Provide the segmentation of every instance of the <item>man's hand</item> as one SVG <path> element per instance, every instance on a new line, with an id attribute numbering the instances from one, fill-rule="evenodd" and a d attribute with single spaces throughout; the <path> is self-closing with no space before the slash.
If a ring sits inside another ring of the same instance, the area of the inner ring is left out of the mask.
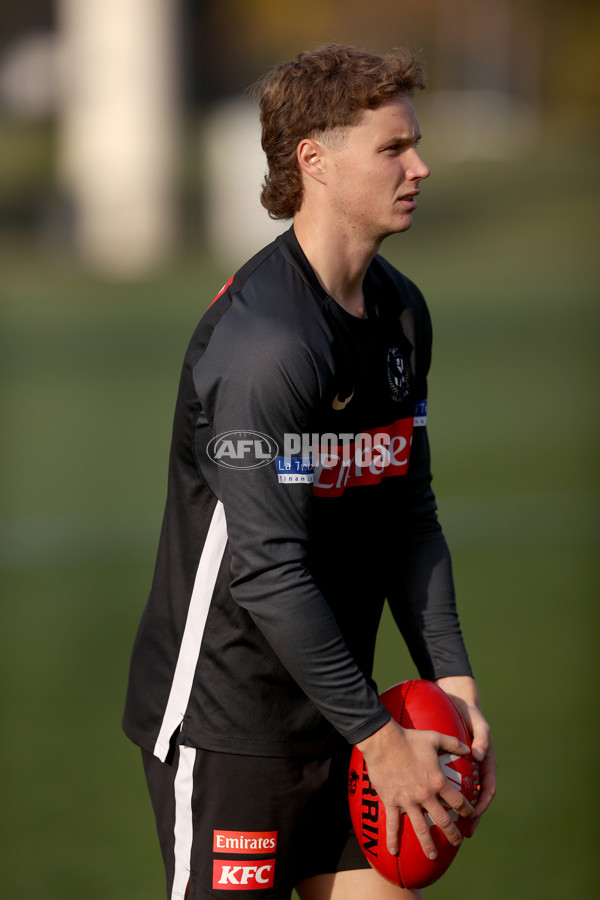
<path id="1" fill-rule="evenodd" d="M 467 676 L 454 676 L 437 679 L 437 683 L 455 702 L 472 736 L 472 755 L 479 764 L 481 789 L 476 808 L 476 815 L 468 824 L 464 834 L 468 837 L 472 836 L 480 821 L 483 814 L 489 806 L 496 792 L 496 776 L 497 764 L 490 732 L 490 728 L 481 711 L 478 690 L 474 680 Z"/>
<path id="2" fill-rule="evenodd" d="M 430 859 L 436 859 L 437 853 L 425 815 L 429 815 L 451 844 L 458 846 L 463 838 L 444 804 L 464 817 L 475 816 L 475 810 L 462 794 L 445 778 L 439 763 L 438 750 L 463 756 L 470 749 L 456 738 L 436 732 L 403 728 L 391 719 L 387 724 L 357 746 L 365 758 L 370 779 L 386 809 L 386 839 L 389 853 L 398 854 L 398 839 L 401 811 L 408 815 L 425 854 Z"/>

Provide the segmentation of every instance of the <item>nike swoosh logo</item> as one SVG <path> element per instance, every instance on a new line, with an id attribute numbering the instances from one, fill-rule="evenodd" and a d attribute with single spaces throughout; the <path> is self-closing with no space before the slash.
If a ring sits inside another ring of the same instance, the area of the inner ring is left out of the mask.
<path id="1" fill-rule="evenodd" d="M 334 410 L 338 411 L 344 409 L 347 405 L 352 399 L 354 394 L 354 389 L 351 394 L 347 398 L 343 400 L 340 399 L 339 394 L 335 396 L 332 402 L 332 406 Z"/>

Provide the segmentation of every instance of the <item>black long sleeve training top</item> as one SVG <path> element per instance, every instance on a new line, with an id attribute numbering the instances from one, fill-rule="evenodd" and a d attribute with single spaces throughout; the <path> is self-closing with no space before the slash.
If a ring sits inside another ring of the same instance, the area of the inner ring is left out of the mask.
<path id="1" fill-rule="evenodd" d="M 174 419 L 167 499 L 153 583 L 134 646 L 124 724 L 130 738 L 164 760 L 174 733 L 182 727 L 184 744 L 252 755 L 306 755 L 324 752 L 338 733 L 353 743 L 368 737 L 389 719 L 371 678 L 376 633 L 386 597 L 422 677 L 471 674 L 455 607 L 450 558 L 436 514 L 426 430 L 426 380 L 431 354 L 431 325 L 426 305 L 416 286 L 378 255 L 369 267 L 364 285 L 366 318 L 351 317 L 322 289 L 291 229 L 249 261 L 218 294 L 195 331 L 185 357 Z"/>

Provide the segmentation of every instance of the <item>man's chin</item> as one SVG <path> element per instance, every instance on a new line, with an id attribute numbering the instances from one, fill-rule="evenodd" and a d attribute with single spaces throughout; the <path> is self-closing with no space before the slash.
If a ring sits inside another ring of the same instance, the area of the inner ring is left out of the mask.
<path id="1" fill-rule="evenodd" d="M 413 223 L 411 218 L 407 218 L 402 221 L 397 223 L 394 227 L 389 230 L 383 235 L 382 240 L 386 237 L 396 234 L 402 233 L 407 231 L 411 228 Z"/>
<path id="2" fill-rule="evenodd" d="M 408 230 L 412 227 L 413 221 L 412 215 L 407 215 L 399 225 L 396 233 L 401 233 Z"/>

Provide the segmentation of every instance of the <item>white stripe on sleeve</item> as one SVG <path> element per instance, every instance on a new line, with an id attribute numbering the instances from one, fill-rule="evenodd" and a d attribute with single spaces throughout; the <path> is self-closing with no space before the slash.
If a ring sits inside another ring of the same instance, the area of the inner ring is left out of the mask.
<path id="1" fill-rule="evenodd" d="M 216 581 L 227 541 L 226 524 L 223 505 L 219 500 L 215 508 L 205 543 L 200 558 L 173 680 L 161 727 L 154 749 L 154 755 L 164 762 L 168 753 L 171 737 L 180 725 L 188 705 L 208 614 Z"/>

